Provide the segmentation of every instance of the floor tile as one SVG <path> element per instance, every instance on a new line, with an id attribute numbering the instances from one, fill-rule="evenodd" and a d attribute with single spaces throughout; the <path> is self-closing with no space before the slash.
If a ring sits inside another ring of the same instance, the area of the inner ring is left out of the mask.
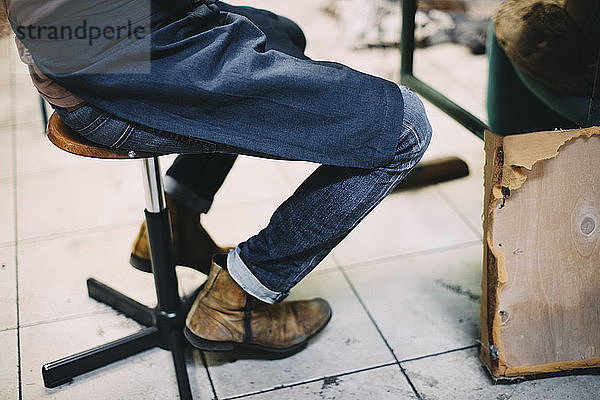
<path id="1" fill-rule="evenodd" d="M 220 190 L 216 194 L 214 202 L 213 209 L 218 210 L 222 210 L 252 204 L 259 204 L 265 202 L 273 202 L 280 203 L 288 197 L 292 192 L 289 186 L 279 171 L 279 166 L 283 162 L 252 157 L 239 156 Z"/>
<path id="2" fill-rule="evenodd" d="M 100 160 L 75 156 L 59 149 L 50 142 L 45 135 L 42 125 L 39 121 L 20 124 L 14 127 L 16 139 L 16 157 L 17 175 L 21 176 L 44 172 L 53 171 L 70 168 L 74 170 L 82 169 L 93 166 L 107 165 L 105 160 Z"/>
<path id="3" fill-rule="evenodd" d="M 425 161 L 441 157 L 456 156 L 467 163 L 470 173 L 468 177 L 446 182 L 436 185 L 436 189 L 440 191 L 445 200 L 458 212 L 472 230 L 481 238 L 482 232 L 483 190 L 483 170 L 485 159 L 483 141 L 474 135 L 435 107 L 426 102 L 427 112 L 434 131 L 434 135 L 430 146 L 424 158 Z"/>
<path id="4" fill-rule="evenodd" d="M 288 399 L 301 400 L 324 399 L 362 400 L 369 399 L 394 399 L 398 400 L 417 399 L 398 366 L 396 365 L 338 377 L 328 377 L 319 381 L 273 391 L 248 397 L 249 400 L 272 400 Z"/>
<path id="5" fill-rule="evenodd" d="M 0 247 L 0 310 L 3 310 L 0 314 L 0 331 L 11 328 L 17 328 L 17 309 L 16 270 L 15 247 L 10 245 L 9 247 Z"/>
<path id="6" fill-rule="evenodd" d="M 44 388 L 41 376 L 41 366 L 46 363 L 136 332 L 140 329 L 138 325 L 123 317 L 114 315 L 101 315 L 27 327 L 21 330 L 22 366 L 24 399 L 59 399 L 63 400 L 96 399 L 177 399 L 177 386 L 173 366 L 172 358 L 169 352 L 161 349 L 152 349 L 76 378 L 69 384 L 50 389 Z M 205 399 L 211 398 L 210 384 L 202 364 L 190 359 L 188 363 L 188 369 L 194 393 L 197 397 Z"/>
<path id="7" fill-rule="evenodd" d="M 0 127 L 0 182 L 6 181 L 8 179 L 12 179 L 14 171 L 14 136 L 12 132 L 13 131 L 3 130 Z"/>
<path id="8" fill-rule="evenodd" d="M 476 245 L 465 248 L 414 257 L 404 258 L 392 261 L 347 269 L 347 273 L 361 298 L 397 357 L 401 360 L 458 348 L 475 344 L 478 337 L 478 317 L 481 273 L 481 246 Z"/>
<path id="9" fill-rule="evenodd" d="M 41 236 L 61 234 L 77 230 L 135 221 L 143 219 L 144 199 L 140 163 L 135 161 L 105 161 L 102 165 L 66 171 L 54 171 L 22 177 L 18 181 L 18 224 L 20 241 Z"/>
<path id="10" fill-rule="evenodd" d="M 329 325 L 316 337 L 309 344 L 307 348 L 288 358 L 277 360 L 252 359 L 252 355 L 236 352 L 207 354 L 210 371 L 219 398 L 259 391 L 293 383 L 330 376 L 363 368 L 379 365 L 393 361 L 392 356 L 342 276 L 338 271 L 332 270 L 318 274 L 311 275 L 300 283 L 292 292 L 292 299 L 323 297 L 329 301 L 333 310 L 333 316 Z"/>
<path id="11" fill-rule="evenodd" d="M 18 373 L 17 330 L 9 330 L 7 331 L 0 331 L 0 399 L 19 399 Z"/>
<path id="12" fill-rule="evenodd" d="M 459 216 L 432 187 L 417 190 L 391 194 L 366 217 L 335 250 L 336 259 L 343 265 L 354 264 L 394 256 L 450 246 L 480 239 L 468 227 Z"/>
<path id="13" fill-rule="evenodd" d="M 178 266 L 176 269 L 179 287 L 180 287 L 180 296 L 191 296 L 206 280 L 206 276 L 202 273 L 191 268 Z"/>
<path id="14" fill-rule="evenodd" d="M 9 51 L 13 50 L 11 46 L 14 39 L 11 37 L 6 36 L 1 38 L 0 39 L 0 57 L 3 61 L 0 64 L 0 88 L 9 85 L 10 81 L 10 77 L 9 75 L 11 71 L 11 66 L 8 61 L 9 57 Z"/>
<path id="15" fill-rule="evenodd" d="M 411 380 L 424 399 L 449 400 L 461 399 L 466 400 L 494 399 L 501 400 L 540 400 L 553 399 L 596 400 L 600 391 L 600 375 L 585 375 L 558 377 L 528 381 L 515 384 L 493 384 L 487 372 L 479 360 L 477 349 L 470 349 L 415 361 L 403 363 L 405 369 Z"/>
<path id="16" fill-rule="evenodd" d="M 5 127 L 14 124 L 14 92 L 12 87 L 8 85 L 0 86 L 0 127 Z"/>
<path id="17" fill-rule="evenodd" d="M 320 166 L 317 164 L 306 162 L 282 162 L 280 170 L 289 186 L 295 190 L 307 177 Z"/>
<path id="18" fill-rule="evenodd" d="M 0 181 L 0 245 L 15 242 L 15 214 L 14 183 L 10 180 Z"/>
<path id="19" fill-rule="evenodd" d="M 38 122 L 40 132 L 43 132 L 43 120 L 40 105 L 40 97 L 38 92 L 25 74 L 28 72 L 19 71 L 16 76 L 19 81 L 15 83 L 15 101 L 18 106 L 16 110 L 14 124 L 20 124 L 34 122 Z M 27 81 L 22 81 L 23 79 L 27 79 Z"/>
<path id="20" fill-rule="evenodd" d="M 472 55 L 468 49 L 464 46 L 451 43 L 446 43 L 438 45 L 415 50 L 414 57 L 414 75 L 484 121 L 486 117 L 485 103 L 487 84 L 487 70 L 488 62 L 487 57 L 480 55 Z M 448 60 L 460 60 L 460 62 L 448 62 Z"/>
<path id="21" fill-rule="evenodd" d="M 12 66 L 12 73 L 16 84 L 26 83 L 32 86 L 31 78 L 30 78 L 28 66 L 22 62 L 19 56 L 14 39 L 11 38 L 10 43 L 11 41 L 9 50 L 13 65 Z"/>
<path id="22" fill-rule="evenodd" d="M 20 320 L 22 325 L 54 320 L 71 316 L 105 311 L 112 312 L 110 308 L 88 297 L 86 283 L 87 277 L 93 277 L 105 283 L 143 303 L 151 305 L 155 303 L 154 286 L 152 275 L 137 271 L 128 264 L 131 245 L 139 227 L 135 224 L 121 228 L 64 237 L 19 245 L 19 286 Z"/>
<path id="23" fill-rule="evenodd" d="M 13 67 L 13 58 L 17 57 L 14 47 L 12 37 L 6 37 L 1 39 L 0 40 L 0 59 L 2 60 L 0 63 L 0 127 L 9 125 L 14 123 L 13 117 L 15 102 L 13 97 L 14 93 L 13 86 L 14 82 Z"/>
<path id="24" fill-rule="evenodd" d="M 423 158 L 424 160 L 447 156 L 467 157 L 469 159 L 479 159 L 484 155 L 483 150 L 483 141 L 428 101 L 423 100 L 427 115 L 433 131 L 431 142 Z"/>
<path id="25" fill-rule="evenodd" d="M 443 197 L 446 202 L 458 213 L 473 233 L 481 240 L 483 236 L 483 215 L 483 170 L 476 169 L 472 169 L 470 176 L 462 179 L 453 181 L 438 185 L 436 188 Z M 469 164 L 473 166 L 477 164 Z"/>
<path id="26" fill-rule="evenodd" d="M 202 223 L 217 243 L 222 246 L 233 246 L 255 234 L 268 225 L 271 215 L 280 204 L 276 202 L 272 201 L 240 206 L 231 208 L 221 209 L 215 205 L 206 215 L 202 217 Z"/>

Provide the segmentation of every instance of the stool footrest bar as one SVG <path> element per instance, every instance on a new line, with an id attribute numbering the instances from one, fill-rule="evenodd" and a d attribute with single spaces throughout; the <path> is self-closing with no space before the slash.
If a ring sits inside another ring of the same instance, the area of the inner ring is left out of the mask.
<path id="1" fill-rule="evenodd" d="M 45 386 L 49 388 L 53 388 L 70 381 L 75 377 L 102 367 L 157 346 L 159 339 L 159 331 L 156 327 L 151 327 L 134 334 L 94 348 L 73 355 L 47 364 L 43 365 L 42 369 L 42 373 Z"/>

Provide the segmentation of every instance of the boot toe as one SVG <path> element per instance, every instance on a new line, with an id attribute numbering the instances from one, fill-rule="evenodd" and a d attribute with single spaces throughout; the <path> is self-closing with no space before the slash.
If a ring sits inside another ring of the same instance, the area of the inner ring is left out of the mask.
<path id="1" fill-rule="evenodd" d="M 317 298 L 303 302 L 303 307 L 299 307 L 298 318 L 304 329 L 308 338 L 312 337 L 323 329 L 327 325 L 331 318 L 332 314 L 332 310 L 328 302 L 321 298 Z"/>

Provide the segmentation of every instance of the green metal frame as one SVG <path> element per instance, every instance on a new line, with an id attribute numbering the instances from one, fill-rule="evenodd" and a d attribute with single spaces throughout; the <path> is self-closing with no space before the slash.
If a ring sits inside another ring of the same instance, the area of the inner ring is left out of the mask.
<path id="1" fill-rule="evenodd" d="M 485 123 L 438 91 L 413 75 L 413 69 L 415 42 L 414 34 L 415 24 L 415 17 L 417 9 L 417 0 L 402 0 L 401 4 L 402 10 L 401 55 L 401 68 L 400 75 L 402 83 L 421 95 L 448 115 L 466 128 L 480 138 L 483 139 L 485 130 L 489 128 Z M 600 52 L 596 68 L 596 75 L 590 98 L 590 104 L 588 114 L 588 126 L 600 125 Z"/>
<path id="2" fill-rule="evenodd" d="M 588 126 L 596 126 L 600 125 L 600 47 L 597 61 L 596 66 L 595 77 L 593 86 L 591 94 L 590 103 L 588 113 Z"/>
<path id="3" fill-rule="evenodd" d="M 484 136 L 484 131 L 489 128 L 485 123 L 438 91 L 413 75 L 413 67 L 415 43 L 414 33 L 415 25 L 415 18 L 417 7 L 417 0 L 402 0 L 401 4 L 402 10 L 401 54 L 401 68 L 400 75 L 402 84 L 407 86 L 425 98 L 478 137 L 483 140 Z"/>

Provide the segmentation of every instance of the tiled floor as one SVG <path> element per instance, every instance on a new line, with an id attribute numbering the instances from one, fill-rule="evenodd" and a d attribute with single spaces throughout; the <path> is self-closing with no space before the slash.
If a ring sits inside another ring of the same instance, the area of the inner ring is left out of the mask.
<path id="1" fill-rule="evenodd" d="M 190 352 L 187 365 L 196 399 L 302 399 L 598 399 L 600 378 L 594 375 L 554 378 L 509 385 L 493 385 L 477 357 L 479 281 L 481 268 L 482 142 L 436 109 L 426 105 L 436 133 L 427 157 L 459 155 L 470 164 L 470 177 L 414 191 L 390 195 L 292 294 L 293 299 L 317 296 L 328 298 L 335 312 L 331 323 L 305 350 L 291 357 L 277 360 L 260 359 L 244 353 L 205 354 Z M 152 350 L 88 374 L 56 389 L 43 388 L 40 369 L 41 364 L 136 331 L 139 325 L 86 297 L 85 277 L 94 276 L 148 304 L 154 303 L 152 278 L 128 266 L 129 247 L 142 218 L 143 199 L 138 163 L 85 160 L 58 151 L 44 139 L 37 97 L 16 57 L 11 40 L 0 40 L 1 73 L 0 80 L 0 332 L 0 399 L 174 399 L 178 396 L 169 352 Z M 240 158 L 203 222 L 221 244 L 235 244 L 264 226 L 273 210 L 315 166 L 308 164 Z M 317 12 L 319 0 L 299 3 L 264 0 L 255 2 L 296 18 L 307 32 L 312 56 L 339 60 L 394 80 L 397 74 L 398 58 L 395 50 L 367 50 L 353 53 L 334 45 L 342 34 L 331 19 Z M 459 97 L 474 102 L 473 110 L 484 110 L 480 91 L 485 79 L 485 61 L 471 58 L 459 48 L 443 48 L 442 52 L 471 69 L 477 83 L 460 88 L 455 83 L 448 86 Z M 183 291 L 192 291 L 204 279 L 190 270 L 179 270 Z"/>

